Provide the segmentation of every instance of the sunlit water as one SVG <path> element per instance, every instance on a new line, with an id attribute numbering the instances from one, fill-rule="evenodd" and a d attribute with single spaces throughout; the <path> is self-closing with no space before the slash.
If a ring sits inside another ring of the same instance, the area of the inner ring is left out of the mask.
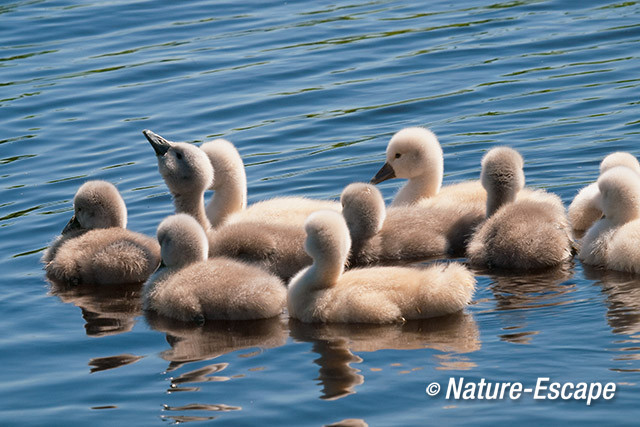
<path id="1" fill-rule="evenodd" d="M 640 279 L 590 270 L 576 261 L 570 270 L 525 277 L 479 275 L 474 305 L 450 318 L 385 327 L 309 326 L 283 318 L 253 323 L 224 323 L 190 328 L 143 316 L 137 286 L 114 289 L 56 289 L 45 280 L 39 258 L 70 217 L 73 193 L 85 179 L 104 179 L 116 183 L 128 205 L 130 229 L 150 234 L 172 209 L 170 196 L 158 173 L 154 153 L 140 132 L 147 127 L 173 140 L 196 142 L 222 136 L 236 143 L 247 165 L 250 202 L 285 194 L 334 199 L 348 182 L 369 180 L 383 162 L 386 143 L 394 132 L 408 125 L 427 125 L 438 134 L 445 152 L 445 182 L 478 178 L 481 155 L 493 145 L 508 144 L 523 153 L 528 185 L 556 192 L 568 204 L 579 188 L 596 179 L 599 160 L 611 151 L 626 150 L 639 157 L 640 5 L 633 1 L 518 1 L 499 3 L 478 0 L 469 2 L 352 1 L 304 2 L 17 1 L 0 5 L 0 112 L 3 120 L 0 141 L 0 307 L 1 425 L 144 425 L 215 420 L 227 425 L 322 425 L 350 418 L 377 425 L 525 422 L 637 423 L 640 373 Z M 426 396 L 427 384 L 462 377 L 475 381 L 517 381 L 532 387 L 539 376 L 562 382 L 616 382 L 616 398 L 593 403 L 534 400 L 530 394 L 516 400 L 468 401 Z M 389 200 L 400 182 L 390 180 L 380 187 Z"/>

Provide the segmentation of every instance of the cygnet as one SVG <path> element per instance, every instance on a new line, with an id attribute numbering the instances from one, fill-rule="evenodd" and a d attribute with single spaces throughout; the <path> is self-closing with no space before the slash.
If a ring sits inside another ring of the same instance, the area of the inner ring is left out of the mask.
<path id="1" fill-rule="evenodd" d="M 313 264 L 300 272 L 290 281 L 288 293 L 288 308 L 290 316 L 307 323 L 392 323 L 412 319 L 436 317 L 460 311 L 470 302 L 475 286 L 475 279 L 471 272 L 461 264 L 435 265 L 424 268 L 396 267 L 374 267 L 344 271 L 344 265 L 348 256 L 350 244 L 349 231 L 343 217 L 334 211 L 319 211 L 310 215 L 305 225 L 307 236 L 304 247 L 313 259 Z"/>
<path id="2" fill-rule="evenodd" d="M 160 248 L 155 239 L 126 229 L 127 213 L 125 202 L 114 185 L 105 181 L 97 180 L 84 183 L 78 190 L 74 198 L 74 215 L 56 240 L 44 254 L 42 258 L 48 276 L 53 280 L 73 284 L 91 284 L 100 285 L 144 282 L 150 276 L 160 263 Z"/>
<path id="3" fill-rule="evenodd" d="M 487 192 L 487 219 L 475 232 L 467 250 L 468 259 L 472 265 L 492 268 L 529 270 L 547 268 L 559 265 L 572 258 L 573 248 L 564 207 L 558 196 L 539 190 L 522 192 L 525 181 L 523 170 L 524 161 L 517 151 L 507 147 L 498 147 L 489 151 L 482 160 L 481 181 Z"/>
<path id="4" fill-rule="evenodd" d="M 486 192 L 478 181 L 468 181 L 442 187 L 444 162 L 442 149 L 436 135 L 428 129 L 420 127 L 409 127 L 401 130 L 392 137 L 386 149 L 386 162 L 370 182 L 375 185 L 392 178 L 403 178 L 408 179 L 407 183 L 399 190 L 392 202 L 392 206 L 410 205 L 425 202 L 431 204 L 446 201 L 455 204 L 475 203 L 483 205 L 486 200 Z"/>
<path id="5" fill-rule="evenodd" d="M 585 235 L 578 256 L 586 264 L 602 267 L 606 269 L 640 274 L 640 178 L 636 172 L 626 167 L 618 166 L 607 171 L 600 176 L 597 182 L 599 193 L 598 201 L 605 216 L 595 222 Z"/>
<path id="6" fill-rule="evenodd" d="M 185 214 L 178 214 L 165 218 L 158 227 L 157 236 L 161 246 L 163 266 L 149 279 L 144 288 L 144 308 L 164 316 L 182 321 L 203 323 L 207 320 L 243 320 L 267 318 L 277 316 L 282 312 L 286 302 L 286 288 L 280 279 L 258 267 L 225 257 L 207 258 L 208 249 L 207 238 L 203 229 L 193 217 Z"/>
<path id="7" fill-rule="evenodd" d="M 375 264 L 393 264 L 445 256 L 464 256 L 467 243 L 474 229 L 485 217 L 485 208 L 476 204 L 465 205 L 443 204 L 430 206 L 418 205 L 391 207 L 386 210 L 381 192 L 372 184 L 354 183 L 345 188 L 341 196 L 342 212 L 348 226 L 352 243 L 349 261 L 349 266 L 359 266 Z"/>
<path id="8" fill-rule="evenodd" d="M 573 200 L 568 209 L 568 215 L 572 228 L 577 231 L 585 231 L 595 222 L 602 217 L 602 211 L 598 202 L 599 193 L 597 181 L 580 190 Z M 613 168 L 619 166 L 627 167 L 640 175 L 640 164 L 634 156 L 626 152 L 615 152 L 607 156 L 602 160 L 599 170 L 600 175 Z"/>

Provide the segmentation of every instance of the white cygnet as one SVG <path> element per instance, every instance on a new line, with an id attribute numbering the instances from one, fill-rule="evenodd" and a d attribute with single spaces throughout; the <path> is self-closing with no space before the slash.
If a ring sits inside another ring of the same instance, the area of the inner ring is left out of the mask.
<path id="1" fill-rule="evenodd" d="M 288 308 L 290 316 L 307 323 L 391 323 L 411 319 L 437 317 L 462 310 L 470 302 L 475 286 L 475 279 L 471 272 L 461 264 L 435 265 L 424 268 L 396 267 L 374 267 L 344 271 L 344 265 L 348 256 L 350 244 L 349 231 L 344 219 L 340 214 L 330 211 L 319 211 L 310 215 L 305 225 L 307 236 L 305 247 L 313 259 L 313 264 L 300 272 L 290 281 L 288 293 Z"/>
<path id="2" fill-rule="evenodd" d="M 340 212 L 340 204 L 334 201 L 311 199 L 303 197 L 279 197 L 258 202 L 247 207 L 247 185 L 243 162 L 235 146 L 228 141 L 221 139 L 203 143 L 199 150 L 205 153 L 214 171 L 214 177 L 207 187 L 215 191 L 213 196 L 206 208 L 205 213 L 211 225 L 215 228 L 221 225 L 231 223 L 258 220 L 275 224 L 297 225 L 301 227 L 309 214 L 320 209 L 328 209 Z M 190 144 L 171 142 L 149 130 L 144 130 L 143 134 L 155 149 L 159 163 L 169 163 L 169 160 L 164 160 L 166 153 L 184 146 L 196 147 Z M 186 160 L 193 163 L 193 167 L 204 168 L 204 162 L 195 156 Z M 159 172 L 163 173 L 162 166 Z"/>
<path id="3" fill-rule="evenodd" d="M 145 283 L 143 300 L 144 308 L 164 316 L 182 321 L 195 321 L 202 324 L 206 319 L 215 320 L 243 320 L 267 318 L 277 316 L 282 312 L 286 302 L 286 288 L 280 279 L 258 267 L 225 257 L 207 258 L 208 249 L 207 238 L 203 229 L 193 217 L 185 214 L 178 214 L 165 218 L 158 227 L 157 236 L 161 246 L 163 266 Z"/>
<path id="4" fill-rule="evenodd" d="M 242 218 L 236 218 L 232 221 L 226 221 L 213 228 L 205 212 L 204 194 L 214 180 L 214 172 L 207 154 L 195 145 L 170 142 L 146 130 L 145 135 L 156 151 L 160 173 L 173 195 L 176 213 L 185 213 L 194 217 L 206 231 L 209 243 L 209 257 L 228 257 L 258 265 L 286 280 L 298 271 L 311 263 L 311 259 L 304 250 L 305 233 L 302 224 L 298 225 L 282 221 L 273 221 L 274 215 L 263 212 L 259 215 L 248 215 Z M 233 197 L 227 193 L 227 188 L 218 188 L 213 200 L 228 200 Z M 234 174 L 234 179 L 222 181 L 234 187 L 238 181 L 244 181 L 244 174 L 241 178 Z M 229 159 L 221 169 L 229 169 L 233 161 Z M 206 151 L 212 156 L 213 151 L 210 146 Z M 229 153 L 228 146 L 222 150 Z M 204 144 L 217 144 L 217 141 Z M 242 204 L 241 200 L 236 200 L 238 204 Z"/>
<path id="5" fill-rule="evenodd" d="M 597 181 L 580 190 L 573 200 L 568 209 L 568 215 L 572 228 L 577 231 L 585 231 L 593 224 L 602 217 L 602 211 L 598 203 L 599 191 Z M 606 156 L 600 164 L 599 172 L 601 176 L 607 171 L 615 167 L 622 166 L 629 168 L 640 175 L 640 164 L 636 158 L 632 154 L 625 152 L 616 152 Z"/>
<path id="6" fill-rule="evenodd" d="M 371 181 L 372 185 L 394 178 L 403 178 L 408 179 L 407 183 L 399 190 L 393 201 L 392 206 L 409 205 L 426 202 L 431 204 L 446 201 L 456 204 L 473 203 L 484 205 L 486 198 L 486 192 L 478 181 L 470 181 L 449 185 L 442 188 L 444 162 L 442 149 L 436 135 L 428 129 L 420 127 L 410 127 L 401 130 L 392 137 L 386 149 L 386 162 Z"/>
<path id="7" fill-rule="evenodd" d="M 612 270 L 634 273 L 640 273 L 640 178 L 636 172 L 626 167 L 618 166 L 607 171 L 601 175 L 597 182 L 599 193 L 598 200 L 604 216 L 593 224 L 584 236 L 578 257 L 586 264 L 597 266 Z"/>
<path id="8" fill-rule="evenodd" d="M 498 147 L 489 151 L 482 160 L 481 182 L 487 191 L 487 219 L 475 232 L 467 250 L 468 259 L 472 265 L 492 268 L 529 270 L 547 268 L 559 265 L 571 259 L 573 249 L 564 207 L 561 200 L 555 195 L 539 190 L 522 191 L 525 181 L 523 170 L 524 161 L 517 151 L 507 147 Z"/>
<path id="9" fill-rule="evenodd" d="M 485 217 L 485 207 L 474 204 L 466 205 L 444 204 L 429 206 L 420 205 L 400 206 L 385 208 L 383 197 L 378 189 L 373 184 L 355 183 L 347 186 L 341 194 L 342 212 L 348 226 L 352 243 L 349 261 L 349 266 L 359 266 L 383 263 L 390 264 L 428 259 L 443 256 L 464 256 L 467 243 L 474 229 Z"/>
<path id="10" fill-rule="evenodd" d="M 98 285 L 135 283 L 146 281 L 160 263 L 160 248 L 155 239 L 126 229 L 127 213 L 125 202 L 114 185 L 105 181 L 96 180 L 84 183 L 78 190 L 74 198 L 74 215 L 62 232 L 42 257 L 48 277 L 54 280 L 76 285 L 81 283 Z"/>

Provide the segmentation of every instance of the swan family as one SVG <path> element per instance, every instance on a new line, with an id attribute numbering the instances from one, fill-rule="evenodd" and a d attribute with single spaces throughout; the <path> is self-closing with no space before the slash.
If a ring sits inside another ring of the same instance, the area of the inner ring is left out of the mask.
<path id="1" fill-rule="evenodd" d="M 533 271 L 561 266 L 571 261 L 575 253 L 583 263 L 640 275 L 640 165 L 633 155 L 621 152 L 609 154 L 601 163 L 599 179 L 579 191 L 567 211 L 558 195 L 543 190 L 525 187 L 524 158 L 511 147 L 495 147 L 486 152 L 480 164 L 480 179 L 443 185 L 444 167 L 443 151 L 435 134 L 424 127 L 408 127 L 397 132 L 388 143 L 385 163 L 368 183 L 354 182 L 343 189 L 339 202 L 301 197 L 278 197 L 247 205 L 247 178 L 240 153 L 230 141 L 218 139 L 198 145 L 172 141 L 149 130 L 142 131 L 155 153 L 160 176 L 171 193 L 175 212 L 160 222 L 155 239 L 126 229 L 127 209 L 116 187 L 105 181 L 89 181 L 80 186 L 73 200 L 74 216 L 42 256 L 47 276 L 53 281 L 76 285 L 102 285 L 142 282 L 144 309 L 179 321 L 202 323 L 208 320 L 243 320 L 268 318 L 287 313 L 291 317 L 307 323 L 390 323 L 441 316 L 461 311 L 472 301 L 476 283 L 473 269 Z M 398 178 L 407 180 L 387 207 L 376 184 Z M 205 204 L 205 191 L 213 190 L 213 197 Z M 411 266 L 406 264 L 427 260 L 431 263 Z"/>

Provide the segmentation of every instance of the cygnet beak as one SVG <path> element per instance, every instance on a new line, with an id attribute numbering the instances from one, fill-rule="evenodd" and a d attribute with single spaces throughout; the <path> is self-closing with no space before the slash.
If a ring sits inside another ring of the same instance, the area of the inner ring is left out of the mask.
<path id="1" fill-rule="evenodd" d="M 82 227 L 75 214 L 71 218 L 64 228 L 62 232 L 63 235 L 70 232 L 82 229 Z"/>
<path id="2" fill-rule="evenodd" d="M 395 178 L 396 176 L 395 172 L 392 166 L 387 162 L 383 166 L 370 181 L 371 184 L 378 184 L 384 181 Z"/>
<path id="3" fill-rule="evenodd" d="M 152 146 L 157 156 L 164 156 L 171 146 L 171 143 L 162 137 L 149 130 L 143 130 L 143 133 L 149 142 Z"/>

